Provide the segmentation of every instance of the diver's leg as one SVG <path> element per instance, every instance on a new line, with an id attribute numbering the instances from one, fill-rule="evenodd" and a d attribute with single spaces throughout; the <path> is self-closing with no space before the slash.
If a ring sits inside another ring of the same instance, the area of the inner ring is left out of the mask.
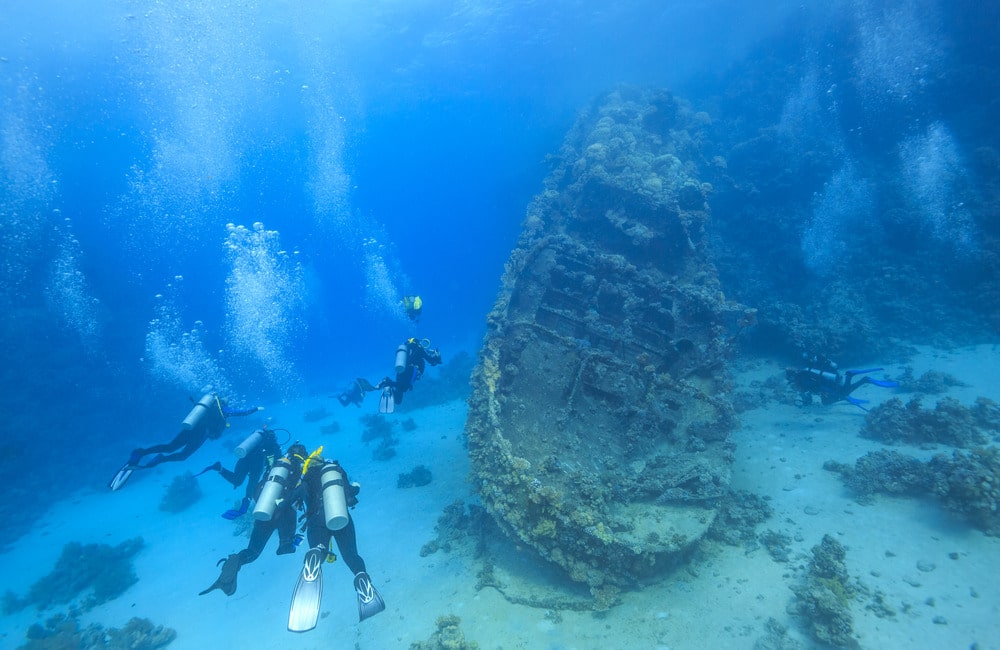
<path id="1" fill-rule="evenodd" d="M 276 554 L 281 555 L 295 552 L 295 544 L 294 539 L 295 535 L 296 515 L 296 511 L 291 507 L 286 506 L 284 507 L 279 507 L 279 511 L 275 513 L 276 525 L 279 537 L 279 545 Z"/>
<path id="2" fill-rule="evenodd" d="M 307 526 L 306 530 L 307 540 L 310 548 L 315 548 L 320 545 L 329 550 L 330 544 L 331 531 L 326 526 L 321 516 L 314 513 L 307 521 Z"/>
<path id="3" fill-rule="evenodd" d="M 232 472 L 227 472 L 228 476 L 223 477 L 232 484 L 234 488 L 239 487 L 244 481 L 250 472 L 253 455 L 252 453 L 251 455 L 238 460 Z"/>
<path id="4" fill-rule="evenodd" d="M 168 443 L 161 444 L 143 449 L 143 455 L 154 453 L 160 454 L 173 452 L 189 444 L 191 440 L 191 431 L 185 430 L 180 432 Z"/>
<path id="5" fill-rule="evenodd" d="M 332 535 L 335 539 L 342 558 L 354 574 L 366 571 L 366 566 L 364 561 L 357 551 L 356 532 L 353 520 L 349 515 L 348 523 L 345 527 L 333 532 Z"/>
<path id="6" fill-rule="evenodd" d="M 250 541 L 246 549 L 230 555 L 219 562 L 222 566 L 219 578 L 209 587 L 198 594 L 203 595 L 217 589 L 222 590 L 227 596 L 232 594 L 236 591 L 238 574 L 242 565 L 253 562 L 259 555 L 274 529 L 272 522 L 255 521 Z"/>
<path id="7" fill-rule="evenodd" d="M 154 459 L 143 466 L 146 468 L 153 467 L 161 463 L 185 460 L 195 452 L 205 441 L 204 430 L 181 431 L 170 443 L 145 449 L 144 454 L 159 453 Z M 179 449 L 181 450 L 165 456 L 163 452 L 169 452 Z"/>
<path id="8" fill-rule="evenodd" d="M 270 521 L 264 521 L 256 520 L 254 523 L 249 543 L 245 549 L 241 550 L 238 554 L 241 564 L 247 564 L 256 560 L 260 555 L 276 528 L 276 523 L 273 519 Z"/>

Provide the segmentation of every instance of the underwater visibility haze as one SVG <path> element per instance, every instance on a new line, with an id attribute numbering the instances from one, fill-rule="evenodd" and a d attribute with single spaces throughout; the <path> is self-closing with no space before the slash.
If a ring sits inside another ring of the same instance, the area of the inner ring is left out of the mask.
<path id="1" fill-rule="evenodd" d="M 468 398 L 469 419 L 452 479 L 472 505 L 452 527 L 483 526 L 586 590 L 582 601 L 505 594 L 508 602 L 547 602 L 546 630 L 567 610 L 605 609 L 706 552 L 698 543 L 716 521 L 735 522 L 730 486 L 746 488 L 739 435 L 766 408 L 830 409 L 851 407 L 801 402 L 822 389 L 752 375 L 770 362 L 835 374 L 845 367 L 902 367 L 926 347 L 943 350 L 996 342 L 1000 323 L 1000 8 L 993 2 L 930 0 L 802 2 L 518 0 L 227 2 L 14 0 L 0 12 L 0 406 L 6 417 L 0 462 L 12 490 L 0 504 L 0 552 L 33 543 L 32 527 L 56 504 L 79 498 L 130 499 L 129 488 L 111 494 L 105 484 L 132 449 L 173 437 L 180 419 L 207 390 L 228 398 L 229 408 L 266 407 L 253 424 L 232 420 L 234 442 L 264 421 L 309 447 L 361 446 L 357 439 L 315 439 L 286 413 L 312 399 L 307 415 L 355 420 L 335 399 L 358 378 L 389 375 L 397 346 L 409 337 L 426 340 L 443 358 L 392 413 L 379 415 L 372 396 L 357 415 L 396 419 Z M 959 420 L 990 433 L 978 443 L 976 485 L 1000 481 L 995 453 L 998 387 L 966 377 L 980 399 Z M 995 508 L 955 504 L 961 451 L 949 464 L 932 460 L 923 487 L 975 521 L 976 535 L 998 535 Z M 801 635 L 809 642 L 877 647 L 878 641 L 834 614 Z M 878 401 L 907 387 L 901 372 L 876 375 L 854 395 Z M 840 556 L 836 540 L 808 539 L 814 568 Z M 813 610 L 827 611 L 809 583 L 791 590 Z M 142 543 L 114 535 L 118 557 L 141 554 Z M 418 294 L 424 304 L 419 320 L 407 313 L 402 298 Z M 580 647 L 597 641 L 549 640 L 523 647 Z M 100 522 L 71 538 L 104 543 Z M 438 619 L 438 636 L 456 633 L 458 621 Z M 855 409 L 869 431 L 889 425 Z M 823 579 L 850 582 L 839 564 Z M 352 463 L 351 478 L 381 471 Z M 857 489 L 862 462 L 843 479 Z M 7 629 L 4 644 L 21 642 L 22 631 Z M 835 595 L 859 599 L 850 584 Z"/>

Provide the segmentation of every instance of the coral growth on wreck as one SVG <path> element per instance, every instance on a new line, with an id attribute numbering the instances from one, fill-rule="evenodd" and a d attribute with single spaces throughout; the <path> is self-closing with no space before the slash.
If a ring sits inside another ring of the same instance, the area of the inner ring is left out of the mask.
<path id="1" fill-rule="evenodd" d="M 710 526 L 718 503 L 726 496 L 733 453 L 727 437 L 737 420 L 728 400 L 730 384 L 726 363 L 740 326 L 753 320 L 750 311 L 725 299 L 710 261 L 705 231 L 711 187 L 699 179 L 699 169 L 712 164 L 701 143 L 711 121 L 668 92 L 622 89 L 602 96 L 571 130 L 543 192 L 529 206 L 518 245 L 509 259 L 475 374 L 466 430 L 475 477 L 484 505 L 507 535 L 563 569 L 574 580 L 588 584 L 601 602 L 613 602 L 617 589 L 671 570 Z"/>

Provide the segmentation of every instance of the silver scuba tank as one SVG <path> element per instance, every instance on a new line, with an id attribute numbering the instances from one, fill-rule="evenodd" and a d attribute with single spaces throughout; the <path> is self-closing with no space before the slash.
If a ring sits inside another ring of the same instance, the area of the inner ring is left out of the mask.
<path id="1" fill-rule="evenodd" d="M 190 430 L 194 428 L 211 408 L 216 408 L 216 396 L 212 393 L 206 393 L 194 406 L 186 417 L 182 422 L 182 429 Z"/>
<path id="2" fill-rule="evenodd" d="M 808 368 L 807 372 L 822 379 L 826 380 L 830 382 L 839 382 L 839 375 L 834 373 L 813 368 Z"/>
<path id="3" fill-rule="evenodd" d="M 253 513 L 254 519 L 262 521 L 270 521 L 277 506 L 277 501 L 282 497 L 292 469 L 291 463 L 286 457 L 276 460 L 266 479 L 265 484 L 257 500 Z"/>
<path id="4" fill-rule="evenodd" d="M 397 349 L 395 359 L 395 372 L 399 374 L 405 371 L 408 359 L 408 352 L 406 344 L 401 344 Z"/>
<path id="5" fill-rule="evenodd" d="M 251 452 L 260 445 L 263 440 L 263 432 L 260 430 L 255 431 L 237 446 L 234 450 L 235 455 L 240 458 L 244 458 Z"/>
<path id="6" fill-rule="evenodd" d="M 347 525 L 348 519 L 345 488 L 346 486 L 345 477 L 336 463 L 326 463 L 321 472 L 321 481 L 322 497 L 325 521 L 328 529 L 332 531 L 339 530 Z"/>

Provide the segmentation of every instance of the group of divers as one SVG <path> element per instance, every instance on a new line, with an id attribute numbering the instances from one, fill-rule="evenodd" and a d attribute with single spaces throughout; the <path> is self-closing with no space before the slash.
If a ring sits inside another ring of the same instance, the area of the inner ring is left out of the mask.
<path id="1" fill-rule="evenodd" d="M 256 560 L 275 531 L 279 536 L 278 555 L 294 553 L 304 537 L 309 546 L 293 594 L 288 620 L 288 630 L 301 633 L 315 628 L 321 608 L 323 563 L 337 560 L 329 542 L 335 540 L 341 557 L 353 574 L 360 622 L 386 609 L 384 600 L 370 579 L 364 560 L 358 553 L 355 526 L 349 511 L 358 503 L 359 484 L 351 482 L 340 462 L 323 457 L 323 446 L 311 452 L 297 440 L 283 452 L 276 433 L 285 429 L 270 429 L 266 425 L 250 434 L 234 451 L 238 459 L 232 471 L 215 462 L 197 474 L 214 471 L 236 488 L 246 483 L 245 494 L 238 509 L 227 510 L 222 516 L 230 521 L 246 514 L 252 504 L 254 522 L 249 542 L 244 549 L 219 560 L 222 569 L 217 580 L 199 594 L 204 595 L 218 589 L 228 596 L 235 593 L 239 568 Z M 199 399 L 183 421 L 180 433 L 169 443 L 136 449 L 108 485 L 114 491 L 123 487 L 135 471 L 152 468 L 163 463 L 186 460 L 209 439 L 218 439 L 228 426 L 227 418 L 250 415 L 264 409 L 259 406 L 243 410 L 232 409 L 216 392 L 208 391 Z M 824 405 L 844 401 L 862 408 L 865 402 L 851 394 L 865 383 L 892 389 L 898 383 L 868 376 L 882 368 L 840 371 L 835 363 L 819 355 L 805 357 L 805 367 L 786 369 L 786 378 L 807 405 L 816 394 Z M 439 351 L 431 348 L 428 339 L 409 338 L 396 349 L 395 380 L 386 377 L 374 385 L 360 377 L 337 397 L 343 406 L 361 405 L 367 392 L 380 391 L 379 412 L 390 414 L 425 371 L 426 365 L 438 366 L 442 361 Z M 406 297 L 403 302 L 411 319 L 418 319 L 422 305 L 420 297 Z"/>
<path id="2" fill-rule="evenodd" d="M 238 509 L 227 510 L 222 516 L 230 521 L 246 514 L 252 503 L 253 528 L 246 548 L 219 560 L 220 576 L 200 596 L 218 589 L 228 596 L 235 594 L 239 569 L 257 559 L 275 531 L 278 535 L 277 555 L 293 554 L 305 537 L 308 547 L 293 595 L 288 618 L 289 631 L 307 632 L 318 624 L 322 595 L 322 565 L 338 559 L 330 544 L 332 537 L 347 567 L 353 572 L 360 622 L 386 609 L 384 600 L 370 580 L 365 562 L 358 552 L 354 522 L 349 511 L 358 503 L 359 483 L 352 483 L 340 462 L 323 457 L 323 446 L 311 452 L 297 440 L 283 452 L 276 432 L 288 434 L 287 430 L 262 426 L 233 449 L 238 459 L 232 471 L 217 461 L 195 476 L 214 471 L 236 488 L 246 483 L 245 494 Z M 171 442 L 133 450 L 129 458 L 108 485 L 113 492 L 122 489 L 134 472 L 155 467 L 163 463 L 186 460 L 209 439 L 218 439 L 228 426 L 228 418 L 250 415 L 264 409 L 258 406 L 242 410 L 232 409 L 224 398 L 209 389 L 195 404 L 182 423 L 181 431 Z M 359 378 L 337 398 L 344 405 L 360 405 L 367 392 L 380 391 L 379 411 L 390 414 L 424 372 L 427 364 L 435 366 L 442 362 L 439 350 L 431 348 L 428 339 L 409 338 L 396 349 L 395 380 L 386 377 L 376 385 Z M 422 305 L 419 296 L 404 298 L 405 309 L 412 320 L 418 319 Z"/>

